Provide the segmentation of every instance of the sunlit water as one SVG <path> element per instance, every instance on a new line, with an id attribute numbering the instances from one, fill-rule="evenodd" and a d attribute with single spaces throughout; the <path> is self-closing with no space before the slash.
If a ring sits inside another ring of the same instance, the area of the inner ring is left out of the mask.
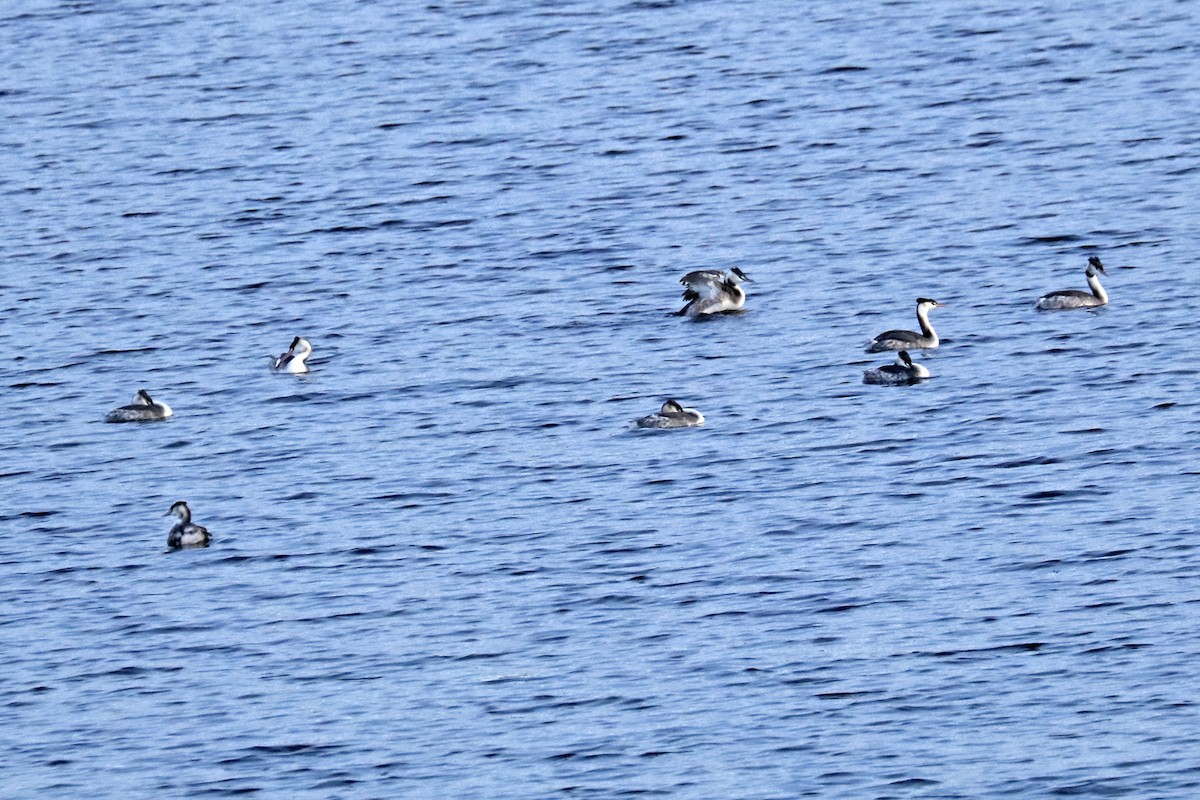
<path id="1" fill-rule="evenodd" d="M 1190 797 L 1200 793 L 1196 533 L 1196 198 L 1200 196 L 1198 10 L 1190 3 L 831 2 L 39 2 L 19 0 L 0 9 L 0 370 L 7 411 L 0 425 L 1 791 L 5 797 L 572 797 L 771 798 Z M 863 386 L 862 370 L 891 360 L 861 350 L 882 329 L 913 326 L 916 296 L 946 303 L 932 314 L 944 346 L 918 358 L 934 377 L 915 387 Z M 753 277 L 744 313 L 695 322 L 675 317 L 684 271 L 738 265 Z M 1087 256 L 1103 258 L 1112 305 L 1096 312 L 1035 313 L 1041 292 L 1083 286 Z M 166 508 L 183 498 L 215 536 L 210 549 L 168 552 Z M 704 429 L 642 432 L 631 425 L 671 396 L 704 412 Z M 135 426 L 102 423 L 140 387 L 173 406 L 172 420 Z M 310 377 L 270 374 L 267 365 L 299 333 L 315 343 Z"/>

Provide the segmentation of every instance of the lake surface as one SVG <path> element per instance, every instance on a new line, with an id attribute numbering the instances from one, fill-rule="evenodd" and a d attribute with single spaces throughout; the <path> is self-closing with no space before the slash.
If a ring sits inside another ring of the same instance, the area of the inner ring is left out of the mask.
<path id="1" fill-rule="evenodd" d="M 622 2 L 109 2 L 16 0 L 0 9 L 0 520 L 0 793 L 5 797 L 553 798 L 1200 797 L 1196 368 L 1197 200 L 1200 195 L 1200 7 L 1188 2 Z M 866 340 L 886 328 L 912 327 L 917 296 L 936 297 L 941 349 L 916 356 L 934 376 L 916 387 L 863 386 Z M 736 266 L 754 278 L 744 312 L 697 321 L 676 317 L 683 272 Z M 1109 307 L 1039 315 L 1032 302 L 1047 290 L 1083 287 L 1088 256 L 1105 261 Z M 164 512 L 182 498 L 215 536 L 209 549 L 167 552 Z M 109 426 L 102 417 L 143 387 L 176 410 L 167 422 Z M 631 424 L 672 396 L 706 414 L 702 429 L 642 432 Z M 271 374 L 267 361 L 299 334 L 314 342 L 311 376 Z"/>

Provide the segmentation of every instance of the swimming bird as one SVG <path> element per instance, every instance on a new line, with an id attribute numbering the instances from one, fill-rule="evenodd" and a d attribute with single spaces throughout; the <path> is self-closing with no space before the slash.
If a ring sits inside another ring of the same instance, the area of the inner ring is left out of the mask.
<path id="1" fill-rule="evenodd" d="M 687 303 L 676 315 L 693 317 L 741 309 L 746 299 L 746 294 L 740 283 L 752 281 L 741 269 L 735 267 L 727 273 L 719 270 L 699 270 L 688 273 L 680 279 L 680 283 L 686 286 L 683 297 Z"/>
<path id="2" fill-rule="evenodd" d="M 944 305 L 935 300 L 927 298 L 917 298 L 917 317 L 922 333 L 906 330 L 890 330 L 876 336 L 867 346 L 866 352 L 880 352 L 894 350 L 932 349 L 939 347 L 939 339 L 928 319 L 928 312 L 934 308 L 944 307 Z"/>
<path id="3" fill-rule="evenodd" d="M 911 384 L 930 377 L 928 369 L 922 365 L 913 362 L 907 351 L 901 350 L 895 363 L 864 371 L 863 383 L 881 385 L 898 385 Z"/>
<path id="4" fill-rule="evenodd" d="M 693 408 L 684 408 L 676 400 L 668 399 L 662 406 L 658 413 L 649 415 L 636 420 L 636 425 L 641 428 L 676 428 L 700 426 L 704 424 L 704 417 L 699 411 Z"/>
<path id="5" fill-rule="evenodd" d="M 276 371 L 284 371 L 294 374 L 301 374 L 310 372 L 305 360 L 313 353 L 312 345 L 304 338 L 296 335 L 287 351 L 277 357 L 273 357 L 272 369 Z M 296 352 L 297 347 L 301 348 L 300 352 Z"/>
<path id="6" fill-rule="evenodd" d="M 1035 305 L 1038 310 L 1063 310 L 1079 308 L 1093 308 L 1108 304 L 1108 295 L 1100 283 L 1096 273 L 1106 274 L 1104 267 L 1098 257 L 1093 256 L 1088 259 L 1088 265 L 1085 272 L 1091 293 L 1078 290 L 1064 290 L 1052 292 L 1039 298 Z"/>
<path id="7" fill-rule="evenodd" d="M 140 389 L 135 396 L 132 404 L 117 408 L 109 412 L 105 417 L 105 421 L 111 423 L 151 421 L 164 419 L 173 415 L 172 409 L 165 403 L 153 400 L 146 390 Z"/>
<path id="8" fill-rule="evenodd" d="M 180 519 L 170 530 L 168 536 L 168 547 L 172 549 L 195 547 L 208 547 L 212 537 L 207 529 L 191 522 L 191 513 L 186 501 L 176 501 L 165 516 L 175 515 Z"/>

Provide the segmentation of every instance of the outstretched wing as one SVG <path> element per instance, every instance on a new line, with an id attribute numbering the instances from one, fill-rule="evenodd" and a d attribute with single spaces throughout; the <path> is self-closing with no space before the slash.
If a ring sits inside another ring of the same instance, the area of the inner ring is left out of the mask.
<path id="1" fill-rule="evenodd" d="M 707 269 L 689 272 L 680 279 L 680 283 L 686 285 L 698 282 L 712 282 L 721 283 L 725 281 L 726 277 L 724 271 L 720 270 Z"/>
<path id="2" fill-rule="evenodd" d="M 725 274 L 718 270 L 699 270 L 688 273 L 680 279 L 680 283 L 686 286 L 683 298 L 688 301 L 699 299 L 712 299 L 720 292 L 725 280 Z"/>

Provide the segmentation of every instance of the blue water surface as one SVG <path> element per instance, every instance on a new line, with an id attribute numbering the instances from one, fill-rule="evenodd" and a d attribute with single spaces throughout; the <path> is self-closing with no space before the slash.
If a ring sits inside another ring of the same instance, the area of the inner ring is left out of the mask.
<path id="1" fill-rule="evenodd" d="M 0 556 L 0 792 L 4 797 L 555 798 L 1179 798 L 1200 796 L 1196 528 L 1196 198 L 1200 196 L 1200 11 L 1188 2 L 765 2 L 726 0 L 479 2 L 16 0 L 0 9 Z M 916 387 L 863 386 L 866 340 L 886 328 L 912 327 L 917 296 L 936 297 L 940 349 L 916 356 L 934 376 Z M 674 316 L 685 271 L 736 266 L 754 278 L 744 312 L 694 321 Z M 1109 307 L 1039 315 L 1032 302 L 1050 289 L 1082 288 L 1088 256 L 1104 259 Z M 167 552 L 164 511 L 181 498 L 214 534 L 211 548 Z M 703 429 L 643 432 L 631 424 L 671 396 L 704 412 Z M 102 417 L 144 387 L 176 411 L 163 423 L 109 426 Z M 271 374 L 267 361 L 300 334 L 315 344 L 310 376 Z"/>

